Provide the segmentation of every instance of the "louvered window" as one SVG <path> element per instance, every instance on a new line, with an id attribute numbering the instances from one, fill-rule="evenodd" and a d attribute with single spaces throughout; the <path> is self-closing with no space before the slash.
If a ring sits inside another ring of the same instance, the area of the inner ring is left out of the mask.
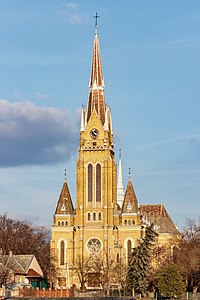
<path id="1" fill-rule="evenodd" d="M 65 259 L 64 255 L 65 256 L 64 252 L 65 254 L 65 246 L 64 241 L 61 241 L 60 246 L 60 265 L 64 265 L 64 257 Z"/>
<path id="2" fill-rule="evenodd" d="M 129 263 L 131 259 L 131 255 L 132 245 L 131 240 L 128 240 L 127 245 L 127 255 L 128 261 Z"/>
<path id="3" fill-rule="evenodd" d="M 96 169 L 96 202 L 101 202 L 101 165 L 99 164 L 97 164 Z"/>
<path id="4" fill-rule="evenodd" d="M 93 197 L 93 167 L 90 163 L 88 166 L 88 201 L 91 202 Z"/>

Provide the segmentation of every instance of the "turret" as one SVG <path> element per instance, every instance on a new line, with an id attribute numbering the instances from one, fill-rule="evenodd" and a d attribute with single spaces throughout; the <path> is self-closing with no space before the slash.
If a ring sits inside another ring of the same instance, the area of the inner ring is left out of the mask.
<path id="1" fill-rule="evenodd" d="M 120 207 L 121 209 L 123 204 L 124 198 L 124 189 L 122 175 L 122 169 L 121 154 L 121 150 L 120 148 L 119 159 L 118 173 L 117 180 L 117 203 Z"/>

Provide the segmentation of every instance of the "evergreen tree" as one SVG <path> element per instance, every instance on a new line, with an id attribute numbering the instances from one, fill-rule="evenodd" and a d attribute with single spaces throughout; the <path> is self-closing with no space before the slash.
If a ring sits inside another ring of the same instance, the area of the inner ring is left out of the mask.
<path id="1" fill-rule="evenodd" d="M 186 288 L 179 270 L 178 266 L 172 263 L 158 271 L 157 277 L 158 283 L 158 288 L 159 292 L 163 295 L 171 298 L 172 299 L 177 298 L 181 298 Z"/>
<path id="2" fill-rule="evenodd" d="M 150 225 L 152 226 L 146 227 L 146 233 L 145 237 L 141 240 L 140 244 L 133 251 L 132 256 L 129 262 L 128 271 L 127 282 L 128 280 L 128 287 L 142 294 L 146 293 L 149 283 L 149 276 L 151 263 L 150 262 L 152 254 L 153 248 L 154 243 L 157 236 L 157 232 L 156 234 L 153 229 L 153 225 Z"/>

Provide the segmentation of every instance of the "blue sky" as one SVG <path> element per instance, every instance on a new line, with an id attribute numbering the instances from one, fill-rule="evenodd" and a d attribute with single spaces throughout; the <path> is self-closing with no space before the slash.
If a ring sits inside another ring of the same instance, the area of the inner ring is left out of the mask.
<path id="1" fill-rule="evenodd" d="M 126 186 L 130 165 L 132 179 L 139 202 L 143 204 L 154 203 L 163 203 L 174 221 L 181 227 L 187 218 L 198 218 L 200 214 L 200 103 L 200 4 L 199 0 L 188 1 L 184 0 L 128 0 L 124 1 L 104 0 L 65 1 L 55 0 L 32 1 L 22 0 L 0 0 L 0 211 L 13 217 L 28 219 L 37 224 L 51 225 L 54 211 L 64 179 L 64 169 L 67 168 L 67 179 L 73 200 L 75 200 L 76 164 L 81 105 L 87 103 L 88 88 L 94 33 L 94 13 L 99 12 L 99 34 L 106 89 L 106 101 L 111 107 L 115 139 L 116 161 L 118 157 L 118 150 L 122 147 L 122 155 L 124 186 Z"/>

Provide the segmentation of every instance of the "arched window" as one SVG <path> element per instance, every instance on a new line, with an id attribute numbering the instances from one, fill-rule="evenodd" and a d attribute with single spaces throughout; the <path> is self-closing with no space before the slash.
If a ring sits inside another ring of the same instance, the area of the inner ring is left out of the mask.
<path id="1" fill-rule="evenodd" d="M 101 165 L 99 164 L 97 164 L 96 169 L 96 202 L 101 202 Z"/>
<path id="2" fill-rule="evenodd" d="M 92 220 L 91 219 L 91 214 L 89 212 L 87 216 L 88 221 Z"/>
<path id="3" fill-rule="evenodd" d="M 131 220 L 128 220 L 128 225 L 131 225 Z"/>
<path id="4" fill-rule="evenodd" d="M 90 163 L 88 166 L 88 200 L 90 203 L 93 199 L 92 200 L 93 196 L 93 167 Z"/>
<path id="5" fill-rule="evenodd" d="M 120 261 L 119 257 L 119 253 L 117 253 L 116 260 L 118 264 Z"/>
<path id="6" fill-rule="evenodd" d="M 135 223 L 134 219 L 133 221 L 132 219 L 132 225 L 136 224 Z"/>
<path id="7" fill-rule="evenodd" d="M 98 220 L 101 221 L 101 212 L 99 212 L 98 215 Z"/>
<path id="8" fill-rule="evenodd" d="M 124 225 L 127 225 L 127 220 L 124 220 Z"/>
<path id="9" fill-rule="evenodd" d="M 131 259 L 131 255 L 132 245 L 131 240 L 128 240 L 127 243 L 127 257 L 129 263 Z"/>
<path id="10" fill-rule="evenodd" d="M 93 221 L 96 221 L 96 214 L 97 213 L 93 212 Z"/>
<path id="11" fill-rule="evenodd" d="M 60 226 L 60 221 L 58 221 L 58 226 Z"/>
<path id="12" fill-rule="evenodd" d="M 68 222 L 66 220 L 65 225 L 68 226 Z"/>
<path id="13" fill-rule="evenodd" d="M 65 245 L 64 241 L 61 241 L 60 244 L 60 265 L 64 265 L 65 259 Z"/>
<path id="14" fill-rule="evenodd" d="M 64 221 L 62 221 L 62 226 L 64 226 Z"/>

